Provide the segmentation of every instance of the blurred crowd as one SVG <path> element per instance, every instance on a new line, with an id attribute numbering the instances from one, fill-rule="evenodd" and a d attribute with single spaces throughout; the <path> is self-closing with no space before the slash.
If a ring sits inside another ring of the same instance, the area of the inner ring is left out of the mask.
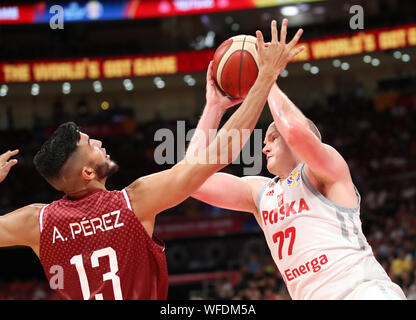
<path id="1" fill-rule="evenodd" d="M 322 134 L 324 142 L 333 146 L 341 153 L 349 164 L 353 180 L 362 197 L 361 208 L 362 227 L 375 255 L 392 279 L 402 287 L 409 299 L 416 299 L 416 169 L 416 131 L 414 127 L 416 120 L 416 91 L 408 90 L 399 94 L 390 105 L 378 105 L 376 96 L 368 96 L 358 90 L 346 95 L 328 96 L 326 103 L 312 104 L 302 111 L 315 122 Z M 158 144 L 153 138 L 156 130 L 162 128 L 176 129 L 176 121 L 167 121 L 158 116 L 146 123 L 135 123 L 133 109 L 124 107 L 92 116 L 81 112 L 85 109 L 80 102 L 80 115 L 74 118 L 83 128 L 106 122 L 108 127 L 129 122 L 128 130 L 117 134 L 102 134 L 100 138 L 108 153 L 120 164 L 120 171 L 109 180 L 108 189 L 121 189 L 140 176 L 156 172 L 172 166 L 155 164 L 154 151 Z M 55 191 L 35 172 L 32 161 L 34 155 L 53 128 L 63 120 L 58 111 L 49 122 L 40 122 L 31 130 L 17 130 L 13 128 L 13 119 L 7 118 L 7 130 L 0 133 L 1 152 L 14 148 L 20 148 L 19 163 L 0 187 L 0 209 L 2 214 L 27 204 L 36 202 L 49 203 L 62 195 Z M 239 279 L 224 279 L 212 283 L 211 289 L 190 295 L 189 299 L 272 299 L 283 300 L 290 299 L 281 276 L 269 257 L 253 256 L 251 260 L 241 264 Z M 31 281 L 0 285 L 0 299 L 20 299 L 25 293 L 33 299 L 51 299 L 54 295 L 42 282 Z M 188 219 L 216 214 L 221 214 L 221 210 L 189 198 L 180 205 L 169 210 L 169 214 Z M 242 176 L 242 166 L 230 165 L 224 171 Z M 199 115 L 186 119 L 186 131 L 196 126 Z M 271 177 L 263 163 L 262 175 Z M 269 123 L 262 123 L 257 126 L 265 131 Z"/>
<path id="2" fill-rule="evenodd" d="M 17 281 L 10 283 L 0 283 L 0 300 L 57 300 L 57 296 L 54 290 L 51 289 L 48 282 L 44 281 L 34 280 L 28 281 Z"/>

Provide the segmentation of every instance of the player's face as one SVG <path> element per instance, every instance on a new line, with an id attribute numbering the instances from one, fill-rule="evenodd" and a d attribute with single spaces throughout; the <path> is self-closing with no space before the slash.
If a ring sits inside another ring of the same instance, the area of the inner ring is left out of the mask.
<path id="1" fill-rule="evenodd" d="M 272 123 L 267 130 L 266 135 L 264 142 L 265 145 L 262 152 L 266 155 L 267 167 L 268 171 L 272 173 L 276 173 L 276 168 L 278 168 L 286 158 L 291 156 L 291 152 L 286 142 L 281 135 L 273 123 Z"/>
<path id="2" fill-rule="evenodd" d="M 88 158 L 88 162 L 92 164 L 100 180 L 108 177 L 115 173 L 118 169 L 118 165 L 110 159 L 110 155 L 106 153 L 106 149 L 102 147 L 102 142 L 96 139 L 92 139 L 84 133 L 80 133 L 81 137 L 79 144 L 79 146 L 83 146 L 86 150 L 86 153 Z"/>

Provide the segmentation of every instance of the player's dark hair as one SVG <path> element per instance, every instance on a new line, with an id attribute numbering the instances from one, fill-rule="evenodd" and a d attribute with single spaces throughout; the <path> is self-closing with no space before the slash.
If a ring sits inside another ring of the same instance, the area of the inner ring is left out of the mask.
<path id="1" fill-rule="evenodd" d="M 49 139 L 45 142 L 35 156 L 33 161 L 36 169 L 46 180 L 54 180 L 60 177 L 60 170 L 70 156 L 74 153 L 77 148 L 77 144 L 80 139 L 80 134 L 78 126 L 73 122 L 67 122 L 60 125 Z"/>

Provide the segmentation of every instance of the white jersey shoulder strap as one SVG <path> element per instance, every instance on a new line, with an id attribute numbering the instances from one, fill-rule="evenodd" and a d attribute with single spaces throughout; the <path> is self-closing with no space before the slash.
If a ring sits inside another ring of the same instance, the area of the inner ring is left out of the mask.
<path id="1" fill-rule="evenodd" d="M 302 163 L 301 170 L 301 176 L 302 180 L 311 193 L 324 203 L 334 208 L 338 211 L 345 212 L 356 212 L 360 209 L 361 197 L 355 185 L 353 183 L 354 190 L 356 194 L 357 198 L 357 202 L 356 206 L 352 207 L 343 206 L 335 204 L 335 203 L 328 199 L 317 190 L 312 184 L 306 174 L 304 170 L 304 167 L 305 163 Z"/>
<path id="2" fill-rule="evenodd" d="M 38 219 L 39 223 L 39 229 L 41 233 L 43 229 L 43 220 L 44 212 L 46 208 L 49 205 L 44 205 L 46 206 L 43 206 L 39 213 Z"/>
<path id="3" fill-rule="evenodd" d="M 256 204 L 258 210 L 260 210 L 260 204 L 262 197 L 263 196 L 266 189 L 272 182 L 277 183 L 279 179 L 279 177 L 277 176 L 273 178 L 272 178 L 263 185 L 262 187 L 259 191 L 257 195 Z"/>

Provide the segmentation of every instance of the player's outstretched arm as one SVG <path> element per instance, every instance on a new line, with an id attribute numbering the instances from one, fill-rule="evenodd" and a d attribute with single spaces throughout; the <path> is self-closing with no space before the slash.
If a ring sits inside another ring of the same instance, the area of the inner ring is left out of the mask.
<path id="1" fill-rule="evenodd" d="M 268 97 L 268 103 L 276 126 L 279 132 L 292 149 L 298 154 L 307 165 L 307 170 L 311 170 L 312 174 L 322 181 L 332 182 L 342 180 L 350 180 L 350 176 L 348 167 L 345 161 L 339 153 L 333 148 L 323 143 L 310 129 L 307 118 L 303 114 L 287 96 L 279 89 L 275 83 L 272 87 Z M 287 32 L 287 20 L 285 19 L 282 24 L 280 41 L 285 44 Z M 300 36 L 298 32 L 292 40 L 287 45 L 288 50 L 292 50 Z"/>
<path id="2" fill-rule="evenodd" d="M 197 126 L 194 136 L 193 136 L 188 148 L 188 152 L 194 152 L 205 148 L 212 142 L 221 119 L 225 111 L 229 108 L 243 101 L 243 98 L 231 98 L 223 95 L 215 83 L 213 76 L 213 61 L 211 61 L 208 67 L 206 77 L 206 105 Z M 290 43 L 286 44 L 281 41 L 282 48 L 278 66 L 278 75 L 282 72 L 293 58 L 305 49 L 304 46 L 302 46 L 295 48 L 304 30 L 299 29 Z M 282 28 L 287 24 L 287 19 L 284 18 Z M 265 46 L 269 46 L 271 44 L 266 42 Z"/>
<path id="3" fill-rule="evenodd" d="M 207 179 L 201 187 L 197 191 L 192 194 L 192 197 L 212 205 L 232 210 L 254 213 L 256 213 L 256 208 L 252 193 L 251 185 L 247 182 L 248 178 L 240 178 L 229 174 L 221 173 L 215 173 Z M 187 154 L 194 154 L 199 151 L 205 149 L 214 140 L 221 119 L 225 111 L 229 108 L 243 101 L 243 99 L 233 99 L 223 95 L 216 85 L 212 75 L 212 60 L 207 68 L 206 83 L 206 104 L 194 134 L 187 150 Z M 256 177 L 255 179 L 263 182 L 268 178 Z"/>
<path id="4" fill-rule="evenodd" d="M 243 101 L 243 98 L 235 98 L 235 99 L 224 96 L 218 88 L 213 78 L 212 61 L 210 61 L 207 71 L 206 78 L 206 103 L 201 118 L 199 119 L 197 127 L 188 147 L 187 152 L 193 154 L 197 151 L 204 149 L 214 140 L 221 118 L 227 109 Z"/>
<path id="5" fill-rule="evenodd" d="M 187 153 L 184 160 L 168 170 L 138 179 L 126 188 L 130 195 L 136 214 L 140 220 L 153 220 L 156 214 L 180 203 L 192 194 L 210 176 L 224 167 L 235 159 L 250 136 L 246 134 L 247 128 L 251 133 L 261 113 L 271 87 L 278 77 L 277 71 L 279 67 L 282 47 L 277 40 L 277 34 L 276 21 L 272 21 L 272 40 L 269 46 L 264 45 L 263 35 L 258 30 L 257 35 L 259 58 L 259 74 L 256 81 L 239 109 L 234 113 L 218 133 L 214 141 L 205 149 L 200 151 L 195 154 Z M 239 148 L 232 148 L 234 141 L 238 141 Z"/>
<path id="6" fill-rule="evenodd" d="M 196 192 L 192 194 L 192 197 L 216 206 L 228 209 L 254 213 L 257 214 L 257 210 L 256 203 L 257 195 L 261 188 L 268 180 L 268 178 L 262 177 L 251 177 L 239 178 L 228 174 L 216 173 L 204 182 L 204 183 Z M 207 73 L 207 106 L 211 107 L 210 112 L 204 112 L 199 122 L 194 136 L 190 144 L 194 149 L 199 150 L 205 147 L 204 142 L 212 141 L 213 136 L 209 131 L 217 128 L 220 120 L 218 113 L 222 115 L 225 109 L 229 106 L 231 101 L 227 98 L 223 96 L 219 90 L 214 91 L 215 83 L 212 77 L 211 63 Z M 294 48 L 297 44 L 304 30 L 299 29 L 291 42 L 287 45 L 283 40 L 281 43 L 284 50 L 282 50 L 278 70 L 279 75 L 291 60 L 305 48 L 303 47 Z M 287 24 L 287 18 L 283 21 L 282 30 Z M 264 45 L 268 46 L 269 42 Z"/>
<path id="7" fill-rule="evenodd" d="M 33 204 L 21 208 L 0 217 L 0 247 L 15 246 L 29 246 L 38 254 L 40 234 L 38 219 L 38 215 L 43 205 L 41 204 Z"/>
<path id="8" fill-rule="evenodd" d="M 17 148 L 16 150 L 10 151 L 10 150 L 0 155 L 0 182 L 2 182 L 7 176 L 10 170 L 13 166 L 17 164 L 17 160 L 15 159 L 9 159 L 12 157 L 18 154 L 19 150 Z"/>
<path id="9" fill-rule="evenodd" d="M 199 200 L 214 206 L 230 210 L 253 213 L 257 218 L 258 214 L 257 200 L 260 191 L 270 179 L 266 177 L 258 176 L 251 176 L 239 177 L 229 174 L 220 172 L 222 173 L 216 173 L 211 176 L 204 182 L 200 188 L 192 194 L 192 197 Z"/>
<path id="10" fill-rule="evenodd" d="M 309 125 L 308 120 L 289 98 L 274 84 L 271 90 L 268 99 L 268 104 L 273 116 L 274 122 L 278 130 L 288 144 L 299 156 L 307 165 L 307 169 L 319 180 L 330 183 L 351 178 L 347 164 L 340 154 L 332 147 L 324 143 L 314 134 Z"/>
<path id="11" fill-rule="evenodd" d="M 39 255 L 39 244 L 40 234 L 38 220 L 38 215 L 43 205 L 39 204 L 33 204 L 21 208 L 7 214 L 0 216 L 0 247 L 17 246 L 27 246 L 32 248 L 37 255 Z M 17 149 L 12 151 L 8 151 L 0 155 L 0 182 L 2 182 L 7 176 L 10 170 L 19 161 L 10 158 L 18 154 L 19 150 Z"/>

